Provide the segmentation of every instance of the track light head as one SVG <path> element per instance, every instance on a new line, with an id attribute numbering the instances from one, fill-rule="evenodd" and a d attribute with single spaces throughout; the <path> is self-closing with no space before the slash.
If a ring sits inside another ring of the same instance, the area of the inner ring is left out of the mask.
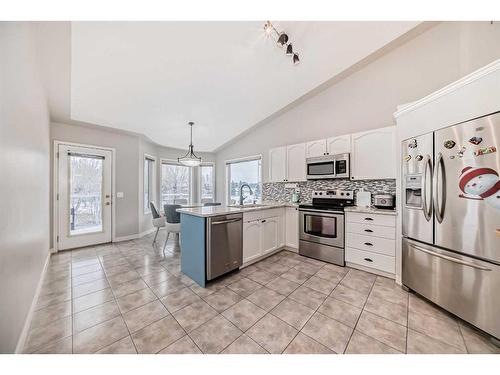
<path id="1" fill-rule="evenodd" d="M 299 64 L 300 60 L 298 53 L 293 53 L 293 64 L 295 65 Z"/>
<path id="2" fill-rule="evenodd" d="M 269 22 L 271 21 L 267 21 L 264 25 L 264 30 L 267 36 L 270 36 L 271 32 L 272 34 L 273 28 L 273 27 L 271 23 Z"/>
<path id="3" fill-rule="evenodd" d="M 280 33 L 279 37 L 278 38 L 277 43 L 279 47 L 284 47 L 282 46 L 286 45 L 289 39 L 287 34 L 285 33 Z"/>
<path id="4" fill-rule="evenodd" d="M 289 43 L 287 46 L 285 54 L 290 56 L 293 55 L 293 50 L 292 43 Z"/>

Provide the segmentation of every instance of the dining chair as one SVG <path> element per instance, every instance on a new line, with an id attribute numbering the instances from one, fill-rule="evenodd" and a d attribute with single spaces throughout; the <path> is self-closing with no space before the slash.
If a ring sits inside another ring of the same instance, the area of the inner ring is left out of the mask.
<path id="1" fill-rule="evenodd" d="M 165 227 L 166 226 L 166 222 L 165 217 L 162 217 L 159 213 L 154 203 L 155 202 L 150 202 L 150 206 L 152 217 L 152 223 L 154 228 L 156 228 L 156 232 L 153 241 L 152 246 L 156 243 L 157 236 L 160 229 Z"/>
<path id="2" fill-rule="evenodd" d="M 180 214 L 176 211 L 183 206 L 176 204 L 164 204 L 164 212 L 165 214 L 167 235 L 163 249 L 164 252 L 167 242 L 169 238 L 170 233 L 177 233 L 177 240 L 179 240 L 179 236 L 181 228 L 180 219 Z"/>

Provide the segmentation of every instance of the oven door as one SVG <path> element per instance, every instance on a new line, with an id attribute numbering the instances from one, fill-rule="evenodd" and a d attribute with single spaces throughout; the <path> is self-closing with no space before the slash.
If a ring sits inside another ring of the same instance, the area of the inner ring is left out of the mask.
<path id="1" fill-rule="evenodd" d="M 311 158 L 307 160 L 307 179 L 320 179 L 335 178 L 335 160 L 329 159 L 331 160 L 325 160 L 324 158 Z M 315 161 L 314 159 L 319 159 Z"/>
<path id="2" fill-rule="evenodd" d="M 343 213 L 333 213 L 328 211 L 310 210 L 299 210 L 300 215 L 299 216 L 299 238 L 302 240 L 343 248 L 344 246 L 344 217 Z"/>

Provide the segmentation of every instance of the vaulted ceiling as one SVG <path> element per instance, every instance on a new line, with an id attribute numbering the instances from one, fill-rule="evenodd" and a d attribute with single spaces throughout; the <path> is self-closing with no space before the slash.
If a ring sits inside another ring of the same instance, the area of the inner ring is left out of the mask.
<path id="1" fill-rule="evenodd" d="M 295 66 L 273 40 L 265 36 L 262 22 L 73 22 L 71 26 L 71 119 L 144 134 L 157 143 L 170 147 L 185 148 L 189 141 L 188 121 L 194 121 L 194 143 L 198 151 L 213 151 L 222 145 L 376 51 L 416 26 L 419 22 L 273 22 L 278 29 L 287 32 L 295 48 L 300 54 L 301 63 Z"/>

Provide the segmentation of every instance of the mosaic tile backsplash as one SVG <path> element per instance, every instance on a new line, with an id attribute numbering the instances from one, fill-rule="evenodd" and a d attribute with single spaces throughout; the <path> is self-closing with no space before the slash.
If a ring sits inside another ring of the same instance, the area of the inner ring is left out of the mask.
<path id="1" fill-rule="evenodd" d="M 338 189 L 345 190 L 352 190 L 356 191 L 362 189 L 371 192 L 373 204 L 373 194 L 386 193 L 395 195 L 396 191 L 396 179 L 374 180 L 364 180 L 354 181 L 346 179 L 332 179 L 330 180 L 312 180 L 304 182 L 298 182 L 297 186 L 300 190 L 300 202 L 305 203 L 311 202 L 312 191 L 317 190 L 334 190 Z M 263 191 L 262 193 L 263 201 L 290 202 L 294 188 L 285 188 L 285 185 L 291 183 L 279 182 L 274 183 L 263 183 Z"/>

